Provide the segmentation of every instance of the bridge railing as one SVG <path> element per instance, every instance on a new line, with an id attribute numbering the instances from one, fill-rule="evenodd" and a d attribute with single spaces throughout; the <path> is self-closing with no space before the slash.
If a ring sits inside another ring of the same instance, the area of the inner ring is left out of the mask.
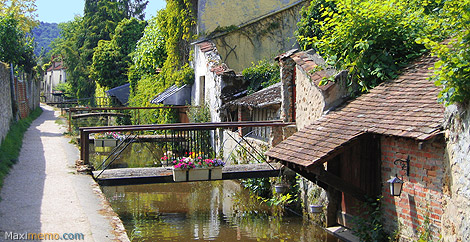
<path id="1" fill-rule="evenodd" d="M 181 122 L 187 122 L 187 117 L 186 113 L 189 107 L 190 106 L 161 106 L 159 107 L 75 107 L 67 108 L 63 109 L 63 113 L 66 113 L 68 121 L 68 131 L 72 132 L 74 126 L 78 130 L 81 126 L 86 125 L 86 121 L 82 123 L 78 121 L 81 119 L 93 117 L 105 117 L 108 121 L 110 116 L 118 117 L 130 117 L 131 115 L 135 117 L 137 123 L 141 125 L 140 117 L 142 112 L 153 110 L 164 109 L 171 109 L 178 110 L 178 115 Z M 111 122 L 108 122 L 101 126 L 109 126 Z"/>
<path id="2" fill-rule="evenodd" d="M 159 143 L 163 148 L 165 154 L 171 159 L 178 157 L 188 156 L 190 152 L 194 153 L 198 155 L 210 156 L 214 158 L 221 155 L 224 141 L 221 135 L 224 129 L 233 130 L 233 131 L 245 128 L 254 127 L 283 127 L 292 124 L 279 121 L 247 121 L 243 122 L 231 122 L 209 123 L 189 123 L 167 124 L 134 125 L 118 126 L 94 127 L 80 127 L 80 158 L 84 164 L 89 164 L 90 160 L 90 134 L 109 132 L 118 132 L 127 135 L 122 142 L 129 141 L 131 136 L 133 141 L 137 134 L 141 134 L 145 132 L 153 131 L 154 141 Z"/>

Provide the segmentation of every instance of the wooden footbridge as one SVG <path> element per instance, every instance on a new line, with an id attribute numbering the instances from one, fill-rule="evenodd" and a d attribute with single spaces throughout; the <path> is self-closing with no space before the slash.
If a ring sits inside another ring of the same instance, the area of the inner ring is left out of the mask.
<path id="1" fill-rule="evenodd" d="M 174 182 L 173 180 L 172 167 L 156 167 L 154 168 L 125 168 L 104 170 L 93 171 L 93 176 L 98 183 L 103 186 L 126 185 L 142 184 L 161 183 L 170 183 Z M 281 166 L 277 163 L 273 164 L 261 163 L 256 164 L 251 164 L 231 165 L 223 167 L 222 172 L 222 180 L 243 179 L 251 178 L 274 177 L 279 176 Z"/>
<path id="2" fill-rule="evenodd" d="M 228 129 L 235 130 L 239 128 L 254 127 L 283 127 L 291 124 L 278 121 L 251 121 L 249 122 L 194 123 L 137 125 L 96 127 L 84 127 L 80 128 L 80 157 L 84 164 L 89 164 L 89 158 L 90 134 L 105 132 L 127 132 L 127 133 L 147 131 L 156 131 L 160 133 L 159 136 L 165 137 L 164 141 L 159 145 L 164 148 L 165 152 L 170 152 L 178 157 L 184 157 L 183 153 L 193 152 L 205 154 L 217 154 L 221 146 L 219 138 L 217 134 L 219 129 Z M 110 158 L 110 155 L 97 170 L 92 172 L 94 177 L 100 185 L 122 185 L 137 184 L 164 183 L 173 182 L 172 167 L 134 168 L 106 169 L 116 158 Z M 260 161 L 257 157 L 265 157 L 262 153 L 256 150 L 248 141 L 244 143 L 251 147 L 240 146 L 258 163 L 252 164 L 228 165 L 222 168 L 222 180 L 270 177 L 277 177 L 280 173 L 280 165 L 276 163 L 271 164 L 264 161 Z M 123 148 L 115 148 L 115 150 L 125 149 L 133 139 L 128 134 L 119 145 Z M 239 144 L 246 139 L 240 136 L 237 142 Z M 119 156 L 119 153 L 114 156 Z"/>

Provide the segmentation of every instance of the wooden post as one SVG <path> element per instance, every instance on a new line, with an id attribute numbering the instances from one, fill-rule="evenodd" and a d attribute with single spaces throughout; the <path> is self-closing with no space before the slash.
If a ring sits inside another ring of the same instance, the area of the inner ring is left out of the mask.
<path id="1" fill-rule="evenodd" d="M 69 108 L 68 113 L 68 129 L 69 133 L 72 133 L 71 122 L 71 111 Z"/>
<path id="2" fill-rule="evenodd" d="M 89 163 L 89 134 L 91 133 L 84 130 L 80 130 L 80 159 L 83 161 L 84 165 L 90 164 Z"/>
<path id="3" fill-rule="evenodd" d="M 328 203 L 327 207 L 326 218 L 326 227 L 330 227 L 335 226 L 338 224 L 337 219 L 337 215 L 338 209 L 340 205 L 341 199 L 341 193 L 332 187 L 330 185 L 327 190 Z"/>

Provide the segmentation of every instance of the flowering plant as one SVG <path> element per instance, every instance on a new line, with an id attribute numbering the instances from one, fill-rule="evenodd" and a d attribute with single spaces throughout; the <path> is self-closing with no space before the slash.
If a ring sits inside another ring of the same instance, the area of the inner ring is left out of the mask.
<path id="1" fill-rule="evenodd" d="M 122 134 L 118 132 L 105 132 L 101 133 L 95 133 L 94 136 L 95 139 L 120 139 L 122 136 Z"/>
<path id="2" fill-rule="evenodd" d="M 172 159 L 170 158 L 166 155 L 161 158 L 163 162 L 164 161 L 170 160 L 174 167 L 175 168 L 184 169 L 199 168 L 203 168 L 222 167 L 226 164 L 225 163 L 224 161 L 220 159 L 213 159 L 203 158 L 202 155 L 198 155 L 193 152 L 190 152 L 187 157 L 177 158 Z"/>

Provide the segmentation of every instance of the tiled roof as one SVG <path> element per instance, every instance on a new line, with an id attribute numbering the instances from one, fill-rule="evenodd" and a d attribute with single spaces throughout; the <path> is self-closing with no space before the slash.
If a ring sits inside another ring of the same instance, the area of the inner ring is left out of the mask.
<path id="1" fill-rule="evenodd" d="M 279 82 L 252 94 L 232 101 L 226 104 L 225 103 L 226 107 L 233 106 L 238 106 L 253 107 L 260 108 L 275 104 L 281 104 L 281 82 Z"/>
<path id="2" fill-rule="evenodd" d="M 211 51 L 215 49 L 215 47 L 213 43 L 209 41 L 203 41 L 205 42 L 198 43 L 197 46 L 199 46 L 200 50 L 205 53 L 206 52 L 207 52 Z"/>
<path id="3" fill-rule="evenodd" d="M 345 104 L 336 110 L 327 114 L 282 142 L 267 152 L 268 156 L 275 159 L 286 161 L 307 167 L 321 164 L 344 145 L 363 134 L 370 133 L 411 138 L 418 140 L 428 140 L 440 132 L 444 119 L 444 107 L 436 101 L 439 90 L 428 78 L 432 73 L 430 69 L 438 58 L 432 57 L 423 57 L 407 68 L 399 78 L 383 83 L 366 94 Z"/>

